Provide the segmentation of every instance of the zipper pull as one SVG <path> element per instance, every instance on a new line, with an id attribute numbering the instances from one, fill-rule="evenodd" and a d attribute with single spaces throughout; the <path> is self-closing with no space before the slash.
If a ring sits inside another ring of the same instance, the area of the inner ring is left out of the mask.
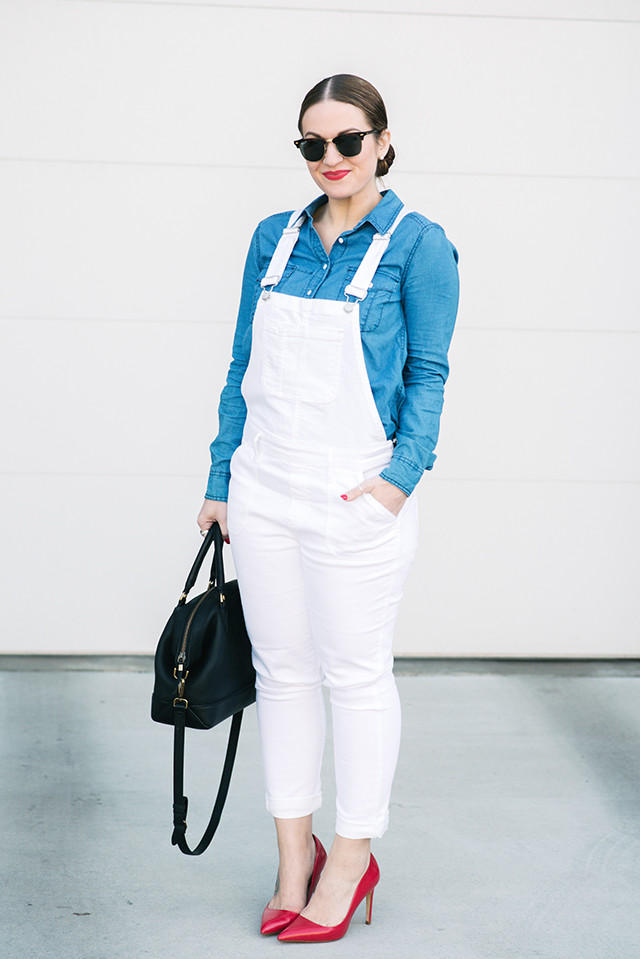
<path id="1" fill-rule="evenodd" d="M 183 699 L 184 693 L 185 683 L 190 671 L 184 671 L 184 655 L 182 652 L 178 658 L 178 664 L 174 671 L 174 678 L 178 680 L 177 700 L 187 702 Z M 176 701 L 174 699 L 174 707 Z"/>

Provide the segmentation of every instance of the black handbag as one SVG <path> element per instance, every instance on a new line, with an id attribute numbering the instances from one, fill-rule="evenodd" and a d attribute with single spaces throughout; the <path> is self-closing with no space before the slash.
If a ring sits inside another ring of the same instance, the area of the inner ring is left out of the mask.
<path id="1" fill-rule="evenodd" d="M 243 709 L 255 702 L 255 673 L 251 660 L 251 647 L 244 620 L 237 581 L 225 582 L 222 535 L 218 524 L 214 523 L 207 534 L 187 578 L 184 590 L 160 638 L 155 656 L 155 680 L 150 714 L 154 721 L 174 726 L 173 823 L 172 843 L 187 855 L 201 855 L 209 845 L 218 826 L 228 791 L 239 738 Z M 185 727 L 208 729 L 233 716 L 221 780 L 209 823 L 201 840 L 192 851 L 186 840 L 188 798 L 184 794 L 184 751 Z M 188 593 L 194 585 L 205 557 L 213 542 L 214 552 L 209 583 L 205 592 L 187 602 Z"/>

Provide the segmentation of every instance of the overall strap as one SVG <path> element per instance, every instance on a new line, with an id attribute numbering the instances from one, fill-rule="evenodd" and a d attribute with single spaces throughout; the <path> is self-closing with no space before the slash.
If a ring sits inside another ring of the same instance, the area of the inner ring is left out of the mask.
<path id="1" fill-rule="evenodd" d="M 376 233 L 366 253 L 349 285 L 345 289 L 345 297 L 354 296 L 359 302 L 366 297 L 376 271 L 390 241 L 392 235 L 404 217 L 413 211 L 403 206 L 387 232 L 384 234 Z M 345 311 L 350 312 L 347 307 L 353 308 L 353 304 L 350 300 L 345 306 Z"/>
<path id="2" fill-rule="evenodd" d="M 265 276 L 260 282 L 263 288 L 276 286 L 280 281 L 295 245 L 299 237 L 300 229 L 306 215 L 304 209 L 293 212 L 278 242 Z"/>

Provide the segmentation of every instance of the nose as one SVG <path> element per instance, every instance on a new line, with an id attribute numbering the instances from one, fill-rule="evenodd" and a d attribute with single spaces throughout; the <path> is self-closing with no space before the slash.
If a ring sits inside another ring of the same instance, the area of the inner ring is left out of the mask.
<path id="1" fill-rule="evenodd" d="M 332 166 L 341 161 L 342 157 L 332 141 L 327 146 L 327 148 L 324 159 L 325 165 Z"/>

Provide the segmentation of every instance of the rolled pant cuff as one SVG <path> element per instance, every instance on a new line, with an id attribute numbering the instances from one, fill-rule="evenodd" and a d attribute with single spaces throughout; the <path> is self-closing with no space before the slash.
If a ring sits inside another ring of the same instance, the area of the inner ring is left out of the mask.
<path id="1" fill-rule="evenodd" d="M 339 818 L 336 821 L 336 833 L 343 838 L 352 839 L 370 839 L 382 837 L 388 828 L 389 820 L 388 815 L 382 820 L 366 823 L 367 822 L 356 823 Z"/>
<path id="2" fill-rule="evenodd" d="M 310 797 L 298 797 L 294 799 L 276 799 L 267 795 L 266 798 L 266 808 L 274 817 L 284 819 L 290 819 L 303 817 L 311 814 L 321 807 L 322 803 L 322 795 L 318 794 Z"/>

